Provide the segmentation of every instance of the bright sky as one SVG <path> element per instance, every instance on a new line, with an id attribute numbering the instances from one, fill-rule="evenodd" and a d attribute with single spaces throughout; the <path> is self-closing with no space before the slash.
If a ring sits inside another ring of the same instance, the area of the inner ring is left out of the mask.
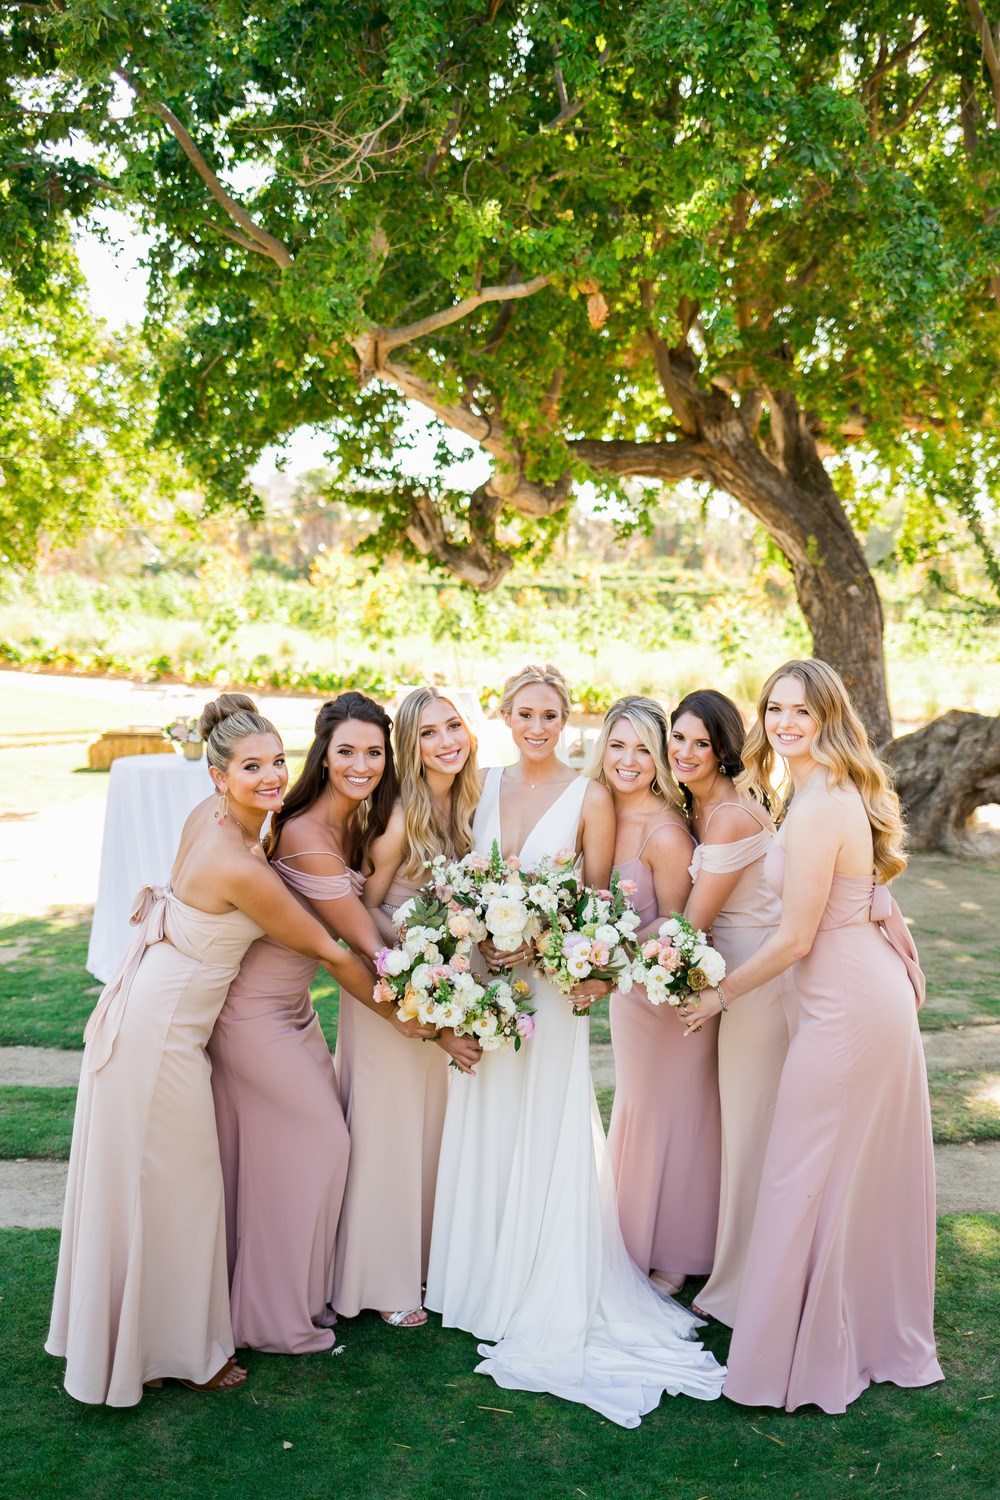
<path id="1" fill-rule="evenodd" d="M 103 240 L 98 230 L 78 232 L 76 243 L 80 264 L 86 278 L 94 312 L 113 328 L 142 323 L 148 278 L 142 262 L 150 243 L 147 237 L 137 232 L 125 215 L 109 210 L 102 213 L 97 221 L 107 238 Z M 454 433 L 445 434 L 457 461 L 448 474 L 449 483 L 458 488 L 474 489 L 486 479 L 490 467 L 484 455 Z M 425 476 L 432 467 L 436 436 L 428 418 L 423 418 L 417 408 L 410 406 L 409 432 L 416 440 L 416 445 L 403 455 L 403 468 L 413 479 Z M 313 428 L 303 427 L 294 435 L 285 453 L 289 460 L 285 473 L 295 474 L 324 464 L 325 438 Z M 269 448 L 253 471 L 254 478 L 264 482 L 275 473 L 276 450 Z"/>

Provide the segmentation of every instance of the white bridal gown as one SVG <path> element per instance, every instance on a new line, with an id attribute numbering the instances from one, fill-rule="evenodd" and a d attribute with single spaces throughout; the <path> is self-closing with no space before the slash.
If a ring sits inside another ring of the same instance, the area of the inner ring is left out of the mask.
<path id="1" fill-rule="evenodd" d="M 612 1171 L 589 1070 L 589 1021 L 573 1015 L 570 999 L 534 973 L 535 1035 L 520 1048 L 486 1054 L 473 1077 L 452 1073 L 439 1168 L 425 1305 L 441 1314 L 444 1325 L 465 1329 L 484 1341 L 477 1371 L 491 1375 L 502 1388 L 545 1392 L 586 1405 L 624 1427 L 636 1427 L 665 1392 L 708 1400 L 719 1397 L 726 1371 L 693 1337 L 700 1322 L 676 1303 L 655 1293 L 627 1256 L 620 1232 Z M 574 848 L 588 780 L 578 776 L 529 833 L 519 856 L 524 868 L 564 848 Z M 490 770 L 474 823 L 475 850 L 488 854 L 495 839 L 502 849 L 499 811 L 500 767 Z"/>

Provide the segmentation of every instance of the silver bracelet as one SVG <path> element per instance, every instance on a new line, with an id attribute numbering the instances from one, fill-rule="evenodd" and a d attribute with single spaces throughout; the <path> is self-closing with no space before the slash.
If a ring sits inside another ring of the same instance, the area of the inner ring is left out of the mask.
<path id="1" fill-rule="evenodd" d="M 725 998 L 722 987 L 722 980 L 716 986 L 716 990 L 719 998 L 721 1009 L 723 1013 L 728 1013 L 730 1009 L 730 1005 Z"/>

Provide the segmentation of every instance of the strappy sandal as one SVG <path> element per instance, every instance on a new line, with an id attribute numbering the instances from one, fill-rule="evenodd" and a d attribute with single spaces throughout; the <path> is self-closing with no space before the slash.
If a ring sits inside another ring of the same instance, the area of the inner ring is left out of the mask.
<path id="1" fill-rule="evenodd" d="M 421 1306 L 407 1310 L 397 1311 L 389 1314 L 380 1313 L 381 1320 L 391 1327 L 400 1328 L 417 1328 L 425 1326 L 428 1320 L 426 1310 Z M 412 1318 L 419 1313 L 423 1313 L 422 1317 L 413 1322 L 407 1322 L 407 1318 Z"/>
<path id="2" fill-rule="evenodd" d="M 207 1382 L 200 1384 L 187 1379 L 179 1378 L 178 1383 L 188 1389 L 199 1393 L 235 1389 L 247 1381 L 247 1371 L 238 1365 L 234 1356 Z"/>

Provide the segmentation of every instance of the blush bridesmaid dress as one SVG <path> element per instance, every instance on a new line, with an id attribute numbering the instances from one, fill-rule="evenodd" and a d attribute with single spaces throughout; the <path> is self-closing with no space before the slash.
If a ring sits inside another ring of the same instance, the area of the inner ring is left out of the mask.
<path id="1" fill-rule="evenodd" d="M 780 1076 L 788 1048 L 789 1020 L 786 1011 L 788 985 L 784 974 L 744 996 L 720 1019 L 718 1038 L 718 1076 L 722 1129 L 722 1168 L 717 1236 L 712 1274 L 695 1299 L 697 1307 L 728 1326 L 733 1326 Z M 695 883 L 701 873 L 730 874 L 739 870 L 739 878 L 711 927 L 712 942 L 731 972 L 750 957 L 779 924 L 782 902 L 764 877 L 765 858 L 776 837 L 752 805 L 739 804 L 762 824 L 758 834 L 723 844 L 702 843 L 695 849 L 690 874 Z"/>
<path id="2" fill-rule="evenodd" d="M 180 901 L 169 888 L 144 886 L 130 920 L 138 931 L 88 1022 L 75 1117 L 57 1277 L 46 1351 L 66 1358 L 65 1388 L 77 1401 L 123 1407 L 140 1402 L 144 1382 L 170 1377 L 202 1384 L 212 1379 L 235 1353 L 228 1294 L 223 1188 L 206 1043 L 245 951 L 262 930 L 240 910 L 211 915 Z"/>
<path id="3" fill-rule="evenodd" d="M 354 1318 L 362 1309 L 409 1312 L 420 1308 L 427 1271 L 434 1200 L 448 1089 L 448 1056 L 435 1042 L 406 1038 L 348 993 L 342 992 L 335 1061 L 343 1109 L 351 1138 L 351 1156 L 336 1255 L 333 1299 L 337 1313 Z M 411 881 L 397 874 L 386 894 L 383 910 L 391 914 L 421 888 L 423 880 Z"/>
<path id="4" fill-rule="evenodd" d="M 841 1413 L 875 1380 L 915 1388 L 943 1379 L 934 1341 L 935 1180 L 926 1072 L 916 1013 L 924 987 L 908 930 L 886 887 L 869 878 L 836 874 L 812 949 L 788 974 L 795 1003 L 792 1038 L 782 1072 L 738 1303 L 724 1393 L 741 1405 L 795 1408 L 812 1403 L 829 1413 Z M 784 850 L 776 843 L 766 856 L 765 873 L 779 895 L 784 873 Z"/>
<path id="5" fill-rule="evenodd" d="M 687 1275 L 707 1275 L 713 1264 L 719 1206 L 721 1144 L 717 1062 L 718 1020 L 710 1020 L 697 1036 L 686 1039 L 672 1006 L 652 1006 L 643 987 L 636 986 L 627 994 L 614 993 L 609 1004 L 615 1062 L 616 1088 L 608 1135 L 622 1234 L 631 1259 L 646 1274 L 654 1268 L 680 1284 Z M 653 874 L 641 858 L 645 842 L 636 857 L 618 866 L 619 877 L 637 884 L 633 902 L 645 927 L 658 916 Z"/>
<path id="6" fill-rule="evenodd" d="M 334 1251 L 348 1167 L 349 1140 L 329 1049 L 309 994 L 319 963 L 264 935 L 250 947 L 227 996 L 208 1047 L 225 1190 L 231 1309 L 236 1344 L 272 1353 L 304 1354 L 327 1349 L 334 1344 L 332 1299 Z M 298 899 L 334 900 L 359 891 L 363 881 L 353 872 L 318 877 L 279 858 L 271 866 Z"/>

